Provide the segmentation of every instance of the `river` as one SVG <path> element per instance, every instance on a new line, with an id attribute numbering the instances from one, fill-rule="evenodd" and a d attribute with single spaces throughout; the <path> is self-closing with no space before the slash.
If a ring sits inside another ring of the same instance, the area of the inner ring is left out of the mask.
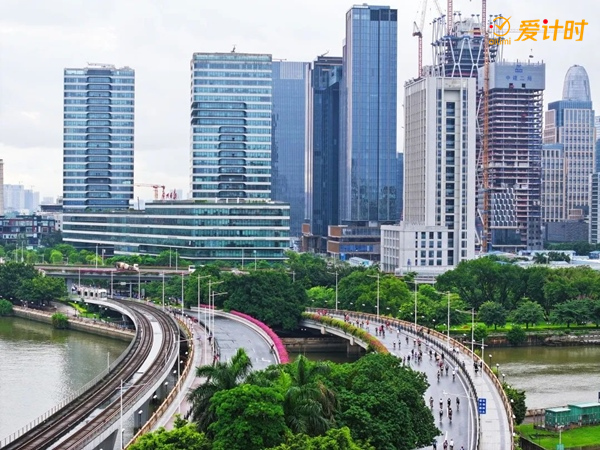
<path id="1" fill-rule="evenodd" d="M 50 325 L 19 318 L 0 318 L 0 403 L 0 440 L 24 426 L 82 387 L 107 367 L 108 359 L 112 362 L 126 349 L 128 342 L 76 331 L 55 330 Z"/>
<path id="2" fill-rule="evenodd" d="M 600 346 L 570 346 L 566 347 L 530 347 L 508 348 L 491 348 L 486 351 L 486 363 L 490 362 L 490 353 L 493 368 L 499 363 L 500 373 L 505 375 L 505 380 L 509 385 L 526 391 L 526 404 L 529 409 L 535 409 L 566 405 L 570 403 L 591 402 L 597 401 L 600 390 Z"/>

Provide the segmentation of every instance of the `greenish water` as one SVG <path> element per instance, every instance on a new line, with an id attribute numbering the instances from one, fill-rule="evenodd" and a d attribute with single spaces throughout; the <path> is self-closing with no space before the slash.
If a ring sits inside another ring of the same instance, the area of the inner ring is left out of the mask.
<path id="1" fill-rule="evenodd" d="M 308 359 L 312 361 L 330 361 L 338 363 L 352 362 L 357 360 L 360 357 L 354 352 L 350 355 L 348 355 L 344 352 L 308 352 L 304 353 L 296 352 L 289 352 L 290 360 L 293 360 L 302 353 Z"/>
<path id="2" fill-rule="evenodd" d="M 600 390 L 600 346 L 570 346 L 568 347 L 533 347 L 511 348 L 492 348 L 486 351 L 486 363 L 490 362 L 490 353 L 493 368 L 499 363 L 500 373 L 505 375 L 505 381 L 512 386 L 525 390 L 527 395 L 527 407 L 533 409 L 566 405 L 570 403 L 591 402 L 598 401 L 598 394 Z"/>
<path id="3" fill-rule="evenodd" d="M 50 325 L 19 318 L 0 318 L 0 397 L 2 406 L 0 410 L 0 440 L 16 431 L 47 411 L 90 381 L 107 367 L 108 357 L 112 363 L 126 348 L 128 343 L 123 341 L 81 332 L 56 330 Z"/>

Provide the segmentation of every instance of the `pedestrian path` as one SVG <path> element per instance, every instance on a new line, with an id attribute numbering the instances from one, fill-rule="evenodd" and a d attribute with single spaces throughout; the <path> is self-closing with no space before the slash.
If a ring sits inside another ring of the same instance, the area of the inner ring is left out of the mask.
<path id="1" fill-rule="evenodd" d="M 429 405 L 429 399 L 433 397 L 434 403 L 433 411 L 436 424 L 442 433 L 436 440 L 440 450 L 445 439 L 454 441 L 454 450 L 460 450 L 463 445 L 465 450 L 511 450 L 512 446 L 512 436 L 507 415 L 498 388 L 494 382 L 496 378 L 485 365 L 485 375 L 480 371 L 476 374 L 471 356 L 458 344 L 451 343 L 454 347 L 449 350 L 447 340 L 438 336 L 438 332 L 425 332 L 415 333 L 414 325 L 403 322 L 399 331 L 395 321 L 386 322 L 382 317 L 382 322 L 376 322 L 376 316 L 350 312 L 350 321 L 356 325 L 356 319 L 359 325 L 382 342 L 391 353 L 406 361 L 412 369 L 424 373 L 430 385 L 425 395 L 426 404 Z M 443 375 L 437 378 L 438 368 L 435 362 L 435 357 L 430 358 L 429 351 L 445 354 Z M 452 423 L 448 417 L 448 402 L 449 397 L 454 411 L 457 398 L 461 401 L 461 409 L 454 412 Z M 421 362 L 415 361 L 413 352 L 418 350 L 420 341 L 423 355 Z M 485 413 L 479 415 L 478 406 L 478 399 L 486 399 Z M 329 315 L 344 321 L 345 316 L 328 310 Z M 469 377 L 475 389 L 476 396 L 470 395 Z M 383 325 L 385 333 L 375 332 L 375 327 Z M 479 439 L 477 439 L 476 426 L 479 420 Z M 453 380 L 451 374 L 454 369 L 458 376 Z M 443 415 L 439 417 L 440 403 L 442 403 Z M 447 363 L 449 368 L 447 376 L 444 368 Z M 428 446 L 423 449 L 431 450 L 432 446 Z M 454 358 L 448 356 L 450 352 Z"/>

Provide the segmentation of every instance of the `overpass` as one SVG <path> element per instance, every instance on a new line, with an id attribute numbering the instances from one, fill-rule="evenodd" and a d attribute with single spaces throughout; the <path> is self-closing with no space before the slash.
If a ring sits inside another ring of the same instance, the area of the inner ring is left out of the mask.
<path id="1" fill-rule="evenodd" d="M 350 311 L 318 310 L 308 308 L 310 312 L 324 312 L 329 316 L 344 320 L 347 314 L 351 322 L 363 327 L 369 332 L 377 326 L 384 325 L 386 333 L 377 337 L 392 354 L 408 362 L 413 350 L 418 350 L 418 342 L 422 342 L 423 358 L 421 363 L 416 362 L 413 356 L 408 363 L 412 368 L 425 374 L 430 385 L 426 393 L 426 400 L 433 396 L 434 402 L 433 410 L 437 425 L 443 434 L 437 439 L 439 445 L 445 438 L 454 440 L 456 449 L 462 445 L 469 450 L 508 450 L 514 448 L 513 433 L 512 409 L 498 379 L 484 361 L 460 343 L 436 331 L 421 327 L 415 330 L 414 324 L 381 316 L 379 320 L 376 315 Z M 332 334 L 349 340 L 352 345 L 359 345 L 364 348 L 365 344 L 342 330 L 332 326 L 327 326 L 320 322 L 306 319 L 302 323 L 305 327 L 320 330 L 322 334 Z M 435 359 L 429 356 L 429 351 L 445 354 L 445 361 L 449 366 L 449 374 L 454 370 L 458 374 L 455 382 L 450 375 L 442 375 L 438 380 Z M 451 400 L 454 413 L 452 422 L 448 421 L 447 412 L 442 417 L 438 416 L 440 398 L 446 411 L 448 398 Z M 456 398 L 460 398 L 464 409 L 456 411 Z M 482 366 L 482 370 L 475 373 L 474 363 Z"/>

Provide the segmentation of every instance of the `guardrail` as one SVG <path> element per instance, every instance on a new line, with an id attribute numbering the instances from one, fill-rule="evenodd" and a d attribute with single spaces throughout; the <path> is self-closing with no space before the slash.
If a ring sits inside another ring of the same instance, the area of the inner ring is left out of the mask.
<path id="1" fill-rule="evenodd" d="M 386 322 L 398 326 L 403 330 L 412 332 L 416 335 L 423 338 L 442 349 L 446 348 L 442 343 L 447 340 L 447 336 L 435 330 L 420 326 L 415 329 L 415 324 L 403 320 L 380 315 L 379 319 L 375 314 L 344 310 L 333 310 L 321 308 L 306 308 L 307 311 L 317 313 L 322 311 L 328 314 L 348 315 L 352 318 L 367 319 L 374 323 L 382 324 Z M 511 441 L 511 445 L 510 449 L 514 449 L 514 443 L 513 438 L 514 428 L 512 410 L 505 392 L 496 376 L 482 359 L 457 340 L 450 338 L 452 348 L 456 348 L 459 352 L 473 359 L 473 361 L 479 363 L 490 377 L 501 397 L 508 418 Z M 477 412 L 477 393 L 472 379 L 466 370 L 463 370 L 458 373 L 467 383 L 472 394 L 467 397 L 473 402 L 473 406 Z M 475 435 L 475 444 L 474 448 L 478 448 L 481 437 L 481 432 L 480 419 L 477 415 L 477 432 Z M 459 366 L 464 368 L 464 365 L 452 351 L 447 351 L 446 354 L 456 362 Z M 422 330 L 427 330 L 426 333 Z"/>
<path id="2" fill-rule="evenodd" d="M 125 357 L 130 353 L 135 342 L 133 338 L 126 350 L 105 369 L 98 375 L 58 404 L 35 419 L 17 431 L 4 438 L 2 441 L 2 447 L 8 444 L 34 428 L 35 427 L 66 406 L 97 384 L 109 374 L 116 366 L 122 362 Z M 122 307 L 126 310 L 130 312 L 129 316 L 133 322 L 137 330 L 138 328 L 137 323 L 132 312 L 127 307 Z M 40 311 L 36 311 L 37 313 L 51 316 L 53 313 L 44 313 Z"/>

